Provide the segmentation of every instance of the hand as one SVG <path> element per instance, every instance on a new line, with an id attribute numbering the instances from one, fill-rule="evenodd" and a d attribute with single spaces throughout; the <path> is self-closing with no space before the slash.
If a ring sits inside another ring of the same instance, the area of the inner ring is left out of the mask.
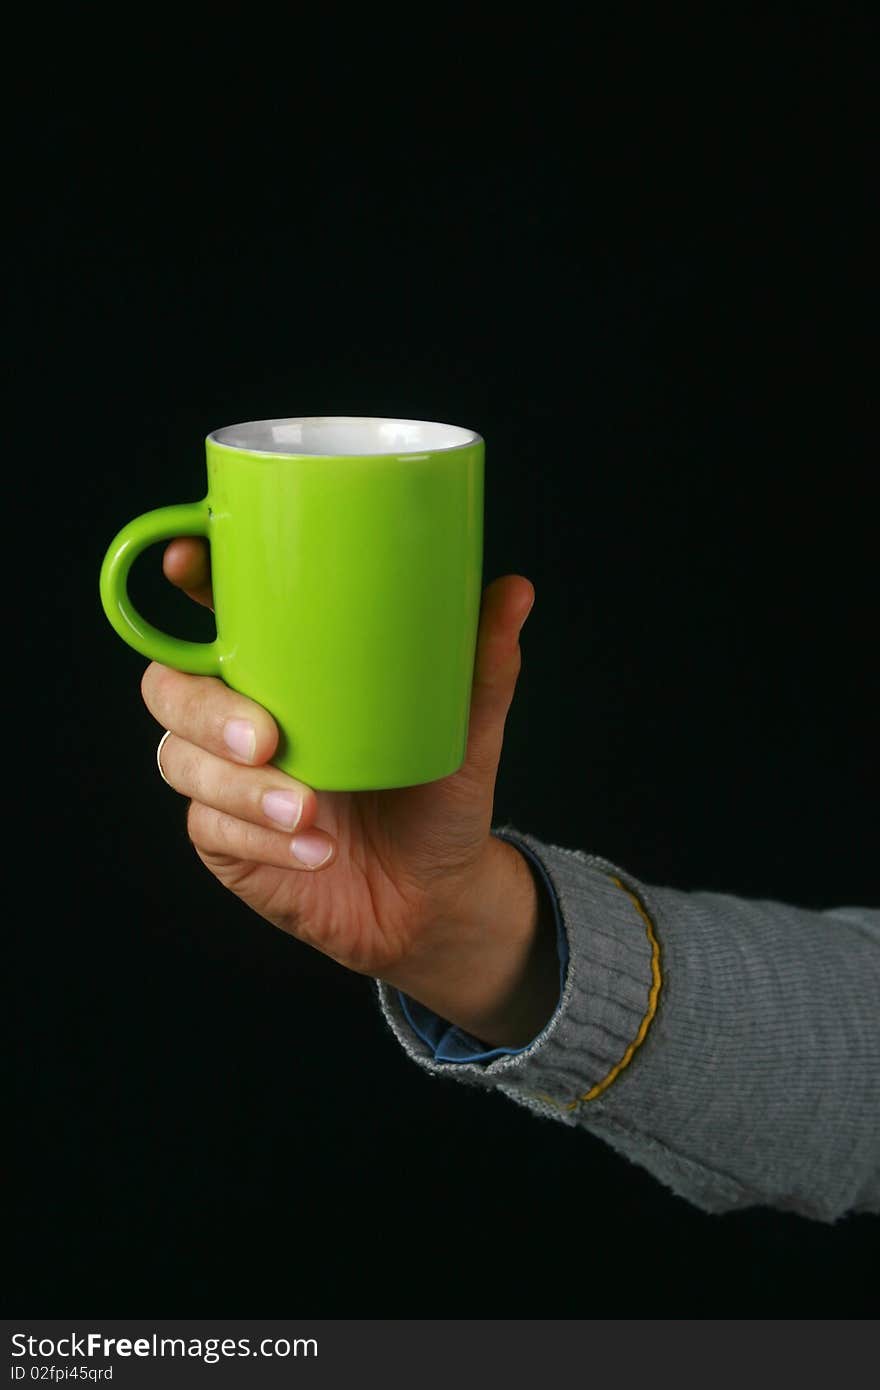
<path id="1" fill-rule="evenodd" d="M 149 711 L 170 734 L 162 751 L 163 771 L 173 787 L 190 801 L 186 828 L 199 857 L 218 881 L 264 918 L 349 969 L 386 980 L 490 1044 L 519 1046 L 530 1040 L 551 1014 L 559 988 L 555 944 L 529 865 L 514 847 L 491 835 L 494 790 L 506 719 L 520 669 L 519 633 L 535 598 L 530 581 L 513 574 L 496 580 L 483 591 L 465 764 L 453 775 L 424 785 L 379 791 L 317 792 L 269 764 L 277 745 L 278 729 L 267 710 L 213 678 L 190 676 L 152 662 L 143 676 L 142 695 Z M 163 558 L 166 578 L 202 605 L 212 606 L 208 551 L 202 540 L 183 538 L 170 543 Z"/>

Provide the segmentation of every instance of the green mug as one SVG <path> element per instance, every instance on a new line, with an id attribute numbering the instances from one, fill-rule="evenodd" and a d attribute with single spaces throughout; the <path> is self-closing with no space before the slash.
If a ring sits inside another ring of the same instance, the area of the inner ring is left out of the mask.
<path id="1" fill-rule="evenodd" d="M 483 540 L 484 440 L 471 430 L 443 423 L 366 417 L 304 417 L 247 422 L 215 430 L 205 440 L 208 489 L 202 501 L 157 508 L 130 521 L 111 541 L 100 572 L 100 597 L 107 618 L 119 636 L 143 656 L 183 672 L 215 676 L 268 709 L 280 729 L 275 765 L 317 790 L 368 790 L 422 784 L 453 774 L 464 762 L 482 584 Z M 206 643 L 177 638 L 151 625 L 133 606 L 126 587 L 131 563 L 147 546 L 182 536 L 205 536 L 210 547 L 216 638 Z"/>

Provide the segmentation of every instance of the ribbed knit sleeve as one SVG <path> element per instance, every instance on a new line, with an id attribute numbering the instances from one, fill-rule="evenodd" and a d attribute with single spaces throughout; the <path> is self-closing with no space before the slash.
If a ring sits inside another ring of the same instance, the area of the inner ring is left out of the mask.
<path id="1" fill-rule="evenodd" d="M 646 885 L 600 857 L 550 844 L 505 825 L 493 833 L 526 848 L 540 861 L 553 890 L 568 942 L 569 957 L 559 1006 L 541 1034 L 518 1054 L 482 1063 L 439 1062 L 407 1021 L 396 992 L 377 983 L 384 1018 L 408 1055 L 430 1074 L 498 1091 L 540 1116 L 592 1132 L 688 1201 L 710 1213 L 767 1205 L 828 1223 L 858 1211 L 880 1210 L 880 911 L 855 906 L 816 911 L 777 902 Z"/>

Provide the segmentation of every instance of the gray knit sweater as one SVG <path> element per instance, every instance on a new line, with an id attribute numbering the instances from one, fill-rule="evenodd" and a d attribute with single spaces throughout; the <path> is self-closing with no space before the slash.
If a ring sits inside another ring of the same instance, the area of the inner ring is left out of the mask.
<path id="1" fill-rule="evenodd" d="M 492 832 L 531 851 L 547 874 L 568 941 L 569 959 L 559 1005 L 543 1032 L 521 1053 L 484 1062 L 440 1062 L 408 1022 L 396 991 L 377 983 L 383 1016 L 410 1057 L 431 1074 L 500 1092 L 539 1115 L 598 1136 L 697 1207 L 714 1214 L 758 1205 L 789 1210 L 824 1223 L 855 1212 L 880 1212 L 880 911 L 853 906 L 817 912 L 773 901 L 647 886 L 600 857 L 542 842 L 508 825 Z"/>

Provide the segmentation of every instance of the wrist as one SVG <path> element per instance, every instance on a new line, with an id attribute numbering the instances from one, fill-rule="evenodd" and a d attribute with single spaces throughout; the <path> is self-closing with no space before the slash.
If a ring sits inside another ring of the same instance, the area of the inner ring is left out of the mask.
<path id="1" fill-rule="evenodd" d="M 527 859 L 512 844 L 491 835 L 477 864 L 437 908 L 426 923 L 412 952 L 384 981 L 489 1046 L 523 1047 L 543 1029 L 557 1005 L 559 990 L 559 962 L 552 908 Z"/>

